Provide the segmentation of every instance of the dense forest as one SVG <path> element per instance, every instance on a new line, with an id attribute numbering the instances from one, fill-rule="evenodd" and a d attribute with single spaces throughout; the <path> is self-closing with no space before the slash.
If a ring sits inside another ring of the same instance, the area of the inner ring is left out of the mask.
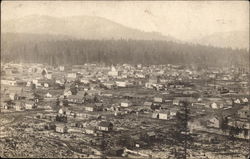
<path id="1" fill-rule="evenodd" d="M 49 40 L 29 40 L 31 41 L 23 40 L 6 40 L 2 40 L 1 50 L 2 60 L 6 62 L 12 61 L 18 62 L 46 63 L 51 65 L 70 64 L 98 63 L 113 64 L 122 63 L 139 64 L 180 64 L 187 65 L 192 64 L 202 66 L 218 66 L 245 65 L 249 62 L 249 51 L 241 49 L 219 48 L 208 46 L 186 44 L 182 44 L 174 42 L 146 40 L 123 40 L 125 39 L 117 40 L 75 40 L 63 39 L 47 41 Z"/>

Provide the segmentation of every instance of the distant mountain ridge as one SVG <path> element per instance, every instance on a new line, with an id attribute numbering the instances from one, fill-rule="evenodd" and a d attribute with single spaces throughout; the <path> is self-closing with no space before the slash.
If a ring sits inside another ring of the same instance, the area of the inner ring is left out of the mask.
<path id="1" fill-rule="evenodd" d="M 92 16 L 77 16 L 61 18 L 54 17 L 48 16 L 40 16 L 35 15 L 31 16 L 27 16 L 23 18 L 10 20 L 2 22 L 2 33 L 24 33 L 35 34 L 58 35 L 63 35 L 68 36 L 72 38 L 83 39 L 93 39 L 97 40 L 108 39 L 125 39 L 146 40 L 156 40 L 177 41 L 176 39 L 170 36 L 165 36 L 157 32 L 146 32 L 135 29 L 130 28 L 104 18 Z"/>
<path id="2" fill-rule="evenodd" d="M 209 45 L 219 47 L 230 47 L 235 49 L 238 48 L 248 48 L 249 50 L 249 32 L 247 31 L 231 31 L 229 32 L 225 32 L 215 33 L 208 36 L 203 37 L 199 39 L 194 40 L 194 43 L 196 43 L 204 45 Z"/>
<path id="3" fill-rule="evenodd" d="M 1 26 L 1 33 L 9 33 L 5 35 L 6 38 L 19 39 L 23 38 L 27 39 L 40 40 L 34 38 L 37 37 L 47 41 L 56 40 L 80 39 L 93 40 L 108 40 L 112 39 L 116 40 L 121 39 L 146 40 L 154 40 L 171 41 L 181 43 L 191 43 L 205 45 L 209 45 L 223 48 L 227 47 L 236 48 L 246 48 L 249 50 L 249 31 L 241 31 L 221 32 L 188 41 L 182 41 L 175 38 L 171 36 L 165 36 L 158 32 L 146 32 L 136 29 L 130 28 L 105 18 L 93 16 L 79 16 L 65 17 L 61 18 L 48 16 L 44 15 L 31 15 L 22 18 L 2 21 Z M 19 36 L 17 37 L 13 36 L 13 32 Z"/>

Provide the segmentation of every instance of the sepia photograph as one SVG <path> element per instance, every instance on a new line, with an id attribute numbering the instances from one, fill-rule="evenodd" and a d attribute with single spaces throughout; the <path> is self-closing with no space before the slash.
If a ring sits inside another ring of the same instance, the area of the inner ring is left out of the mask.
<path id="1" fill-rule="evenodd" d="M 19 1 L 2 0 L 1 5 L 1 51 L 0 136 L 0 158 L 85 158 L 108 159 L 146 158 L 169 159 L 250 159 L 250 90 L 249 17 L 249 0 L 237 1 L 102 1 L 66 1 L 61 0 L 29 1 Z"/>

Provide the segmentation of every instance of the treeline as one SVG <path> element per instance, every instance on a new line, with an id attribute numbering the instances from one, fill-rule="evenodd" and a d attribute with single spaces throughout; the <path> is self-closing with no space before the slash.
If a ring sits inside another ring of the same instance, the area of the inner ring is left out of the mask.
<path id="1" fill-rule="evenodd" d="M 120 63 L 141 64 L 182 64 L 187 65 L 192 64 L 202 66 L 220 66 L 243 65 L 248 63 L 249 59 L 249 53 L 247 50 L 239 49 L 234 50 L 230 48 L 219 48 L 208 46 L 186 44 L 182 44 L 173 42 L 142 40 L 77 40 L 31 41 L 20 40 L 12 41 L 5 41 L 3 39 L 1 48 L 2 52 L 2 60 L 8 62 L 10 61 L 19 62 L 46 63 L 51 65 L 95 63 L 116 64 Z"/>

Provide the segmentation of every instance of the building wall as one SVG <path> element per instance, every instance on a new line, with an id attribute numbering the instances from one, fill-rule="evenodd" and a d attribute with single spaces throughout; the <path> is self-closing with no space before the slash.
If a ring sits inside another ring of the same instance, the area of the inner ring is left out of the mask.
<path id="1" fill-rule="evenodd" d="M 168 118 L 168 114 L 163 113 L 159 113 L 159 119 L 167 120 Z"/>
<path id="2" fill-rule="evenodd" d="M 106 127 L 99 126 L 99 130 L 105 131 L 109 131 L 109 129 L 110 128 Z"/>
<path id="3" fill-rule="evenodd" d="M 94 108 L 92 107 L 86 107 L 85 110 L 88 111 L 94 111 Z"/>

